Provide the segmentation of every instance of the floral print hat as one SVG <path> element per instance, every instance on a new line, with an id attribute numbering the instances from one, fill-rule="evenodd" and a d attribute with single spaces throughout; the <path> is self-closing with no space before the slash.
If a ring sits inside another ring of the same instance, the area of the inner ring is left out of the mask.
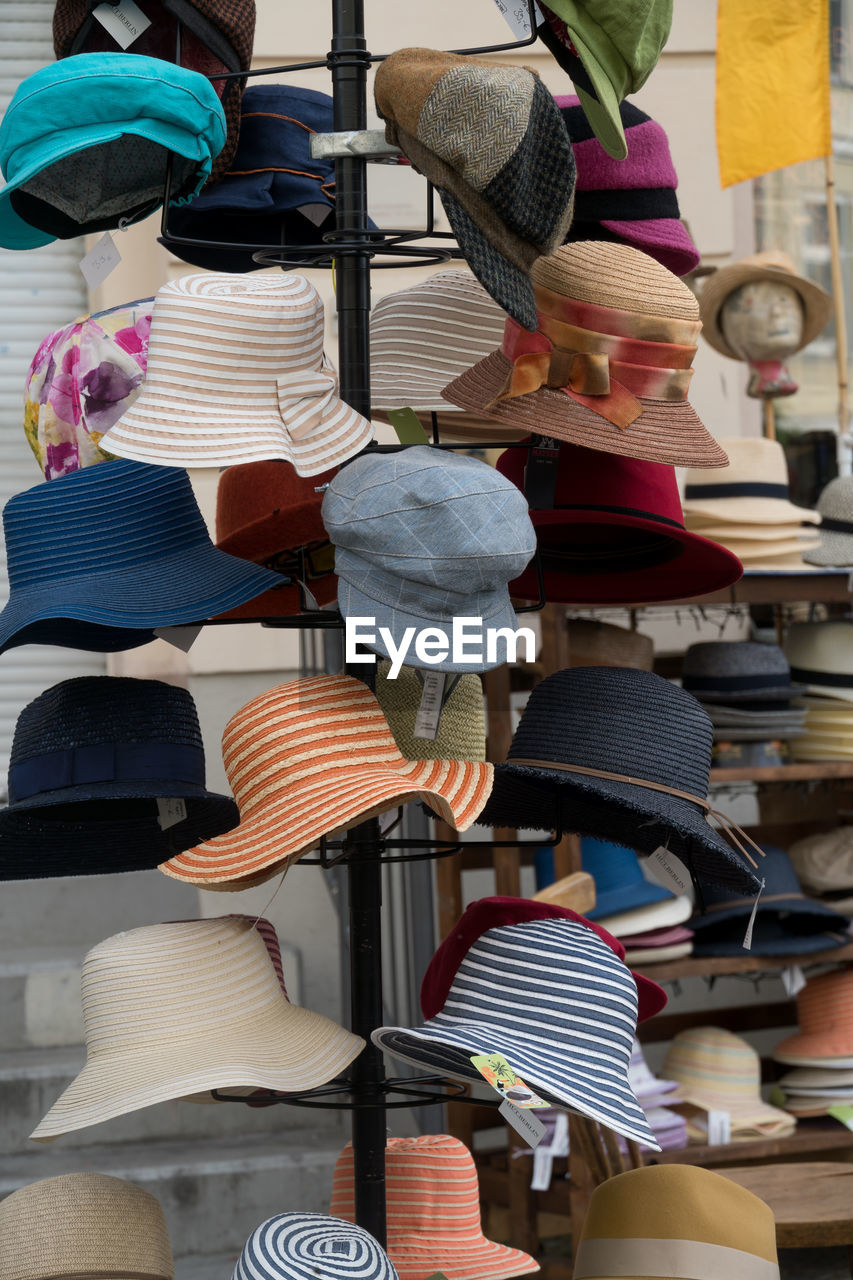
<path id="1" fill-rule="evenodd" d="M 28 371 L 24 426 L 26 436 L 47 481 L 114 457 L 100 447 L 101 438 L 135 400 L 140 391 L 146 369 L 153 298 L 148 298 L 92 315 L 86 315 L 44 338 Z"/>

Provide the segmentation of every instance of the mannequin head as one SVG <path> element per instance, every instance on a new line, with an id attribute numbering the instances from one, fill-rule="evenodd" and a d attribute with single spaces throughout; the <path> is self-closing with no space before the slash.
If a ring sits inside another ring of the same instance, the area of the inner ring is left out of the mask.
<path id="1" fill-rule="evenodd" d="M 739 358 L 749 363 L 751 372 L 748 394 L 760 398 L 769 398 L 793 393 L 797 388 L 784 365 L 785 359 L 803 346 L 804 309 L 797 291 L 786 283 L 767 280 L 760 280 L 741 285 L 727 296 L 720 311 L 720 326 L 726 341 Z"/>

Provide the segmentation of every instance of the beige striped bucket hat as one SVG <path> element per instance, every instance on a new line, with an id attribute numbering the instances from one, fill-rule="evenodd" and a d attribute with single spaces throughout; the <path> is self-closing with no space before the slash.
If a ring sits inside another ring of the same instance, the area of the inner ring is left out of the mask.
<path id="1" fill-rule="evenodd" d="M 159 289 L 153 308 L 146 375 L 141 394 L 108 432 L 110 453 L 142 462 L 179 467 L 217 467 L 275 459 L 290 461 L 300 476 L 313 476 L 347 460 L 361 450 L 373 436 L 373 426 L 340 398 L 337 374 L 324 355 L 324 307 L 314 287 L 301 275 L 251 276 L 206 273 L 180 277 Z"/>
<path id="2" fill-rule="evenodd" d="M 87 1063 L 30 1136 L 41 1143 L 160 1102 L 213 1090 L 250 1086 L 291 1093 L 322 1085 L 344 1070 L 364 1048 L 364 1041 L 322 1015 L 289 1003 L 284 994 L 264 940 L 248 919 L 227 917 L 144 926 L 112 936 L 90 950 L 83 963 L 81 985 L 87 1053 Z"/>
<path id="3" fill-rule="evenodd" d="M 167 1228 L 161 1206 L 154 1196 L 129 1181 L 97 1173 L 79 1172 L 51 1177 L 19 1188 L 0 1202 L 0 1275 L 5 1280 L 112 1280 L 128 1276 L 136 1280 L 174 1280 L 174 1267 Z"/>
<path id="4" fill-rule="evenodd" d="M 387 421 L 387 412 L 406 407 L 413 409 L 427 429 L 435 413 L 442 438 L 453 440 L 476 439 L 521 440 L 526 431 L 466 412 L 442 398 L 441 390 L 473 364 L 489 355 L 502 342 L 506 315 L 469 270 L 458 268 L 439 271 L 425 280 L 378 300 L 370 317 L 371 383 L 371 408 L 376 420 Z"/>

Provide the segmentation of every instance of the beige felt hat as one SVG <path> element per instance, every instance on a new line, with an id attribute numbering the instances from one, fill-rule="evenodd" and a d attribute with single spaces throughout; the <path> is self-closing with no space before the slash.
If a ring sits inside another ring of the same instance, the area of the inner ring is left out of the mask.
<path id="1" fill-rule="evenodd" d="M 720 353 L 731 358 L 741 359 L 729 346 L 721 328 L 721 311 L 728 296 L 736 289 L 746 284 L 761 281 L 789 284 L 797 293 L 802 303 L 804 316 L 803 331 L 800 349 L 806 346 L 821 332 L 828 322 L 832 311 L 832 299 L 823 289 L 809 279 L 797 275 L 793 261 L 781 250 L 767 250 L 748 256 L 728 266 L 720 268 L 709 277 L 702 288 L 699 299 L 704 338 Z"/>
<path id="2" fill-rule="evenodd" d="M 482 686 L 476 673 L 446 676 L 446 687 L 451 687 L 443 706 L 435 733 L 431 736 L 419 736 L 414 733 L 424 688 L 418 669 L 403 667 L 395 679 L 388 679 L 391 662 L 383 660 L 377 664 L 376 697 L 384 713 L 398 749 L 407 760 L 457 760 L 486 762 L 485 713 Z"/>
<path id="3" fill-rule="evenodd" d="M 42 1142 L 160 1102 L 215 1089 L 250 1086 L 292 1093 L 324 1084 L 348 1066 L 365 1045 L 363 1041 L 324 1016 L 287 1002 L 264 940 L 247 919 L 226 917 L 142 927 L 115 935 L 90 950 L 83 963 L 81 982 L 87 1051 L 87 1063 L 30 1136 Z"/>
<path id="4" fill-rule="evenodd" d="M 737 537 L 737 526 L 761 524 L 817 523 L 821 519 L 817 512 L 791 504 L 789 497 L 788 467 L 782 445 L 777 441 L 761 438 L 734 437 L 722 439 L 720 443 L 728 455 L 728 465 L 709 476 L 705 470 L 691 468 L 686 474 L 683 505 L 686 527 L 690 530 L 693 515 L 732 525 L 730 536 Z"/>
<path id="5" fill-rule="evenodd" d="M 153 1195 L 128 1181 L 96 1173 L 82 1172 L 56 1176 L 21 1187 L 0 1202 L 0 1276 L 5 1280 L 117 1280 L 126 1276 L 136 1280 L 173 1280 L 175 1271 L 163 1209 Z"/>

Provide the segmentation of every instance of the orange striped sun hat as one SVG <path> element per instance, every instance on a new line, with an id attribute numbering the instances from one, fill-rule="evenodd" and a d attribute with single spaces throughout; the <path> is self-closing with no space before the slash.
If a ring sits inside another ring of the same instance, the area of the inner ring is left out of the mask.
<path id="1" fill-rule="evenodd" d="M 230 719 L 223 736 L 223 755 L 226 772 L 242 818 L 238 826 L 223 836 L 206 841 L 161 864 L 160 870 L 179 880 L 225 890 L 262 883 L 314 848 L 322 835 L 341 830 L 410 801 L 421 800 L 457 831 L 465 830 L 481 812 L 492 789 L 493 767 L 485 762 L 437 759 L 409 761 L 402 756 L 375 695 L 360 681 L 345 675 L 322 675 L 280 685 L 251 701 Z"/>
<path id="2" fill-rule="evenodd" d="M 537 1262 L 525 1252 L 488 1240 L 482 1232 L 477 1171 L 471 1154 L 461 1141 L 448 1135 L 423 1135 L 411 1138 L 392 1138 L 386 1144 L 387 1252 L 402 1280 L 424 1280 L 438 1271 L 450 1280 L 500 1280 L 540 1270 Z M 353 1149 L 349 1142 L 338 1159 L 334 1176 L 331 1215 L 354 1223 L 355 1215 Z"/>
<path id="3" fill-rule="evenodd" d="M 807 1066 L 818 1065 L 853 1068 L 853 969 L 839 969 L 811 978 L 796 996 L 800 1032 L 782 1041 L 773 1051 L 773 1059 L 786 1064 Z"/>

